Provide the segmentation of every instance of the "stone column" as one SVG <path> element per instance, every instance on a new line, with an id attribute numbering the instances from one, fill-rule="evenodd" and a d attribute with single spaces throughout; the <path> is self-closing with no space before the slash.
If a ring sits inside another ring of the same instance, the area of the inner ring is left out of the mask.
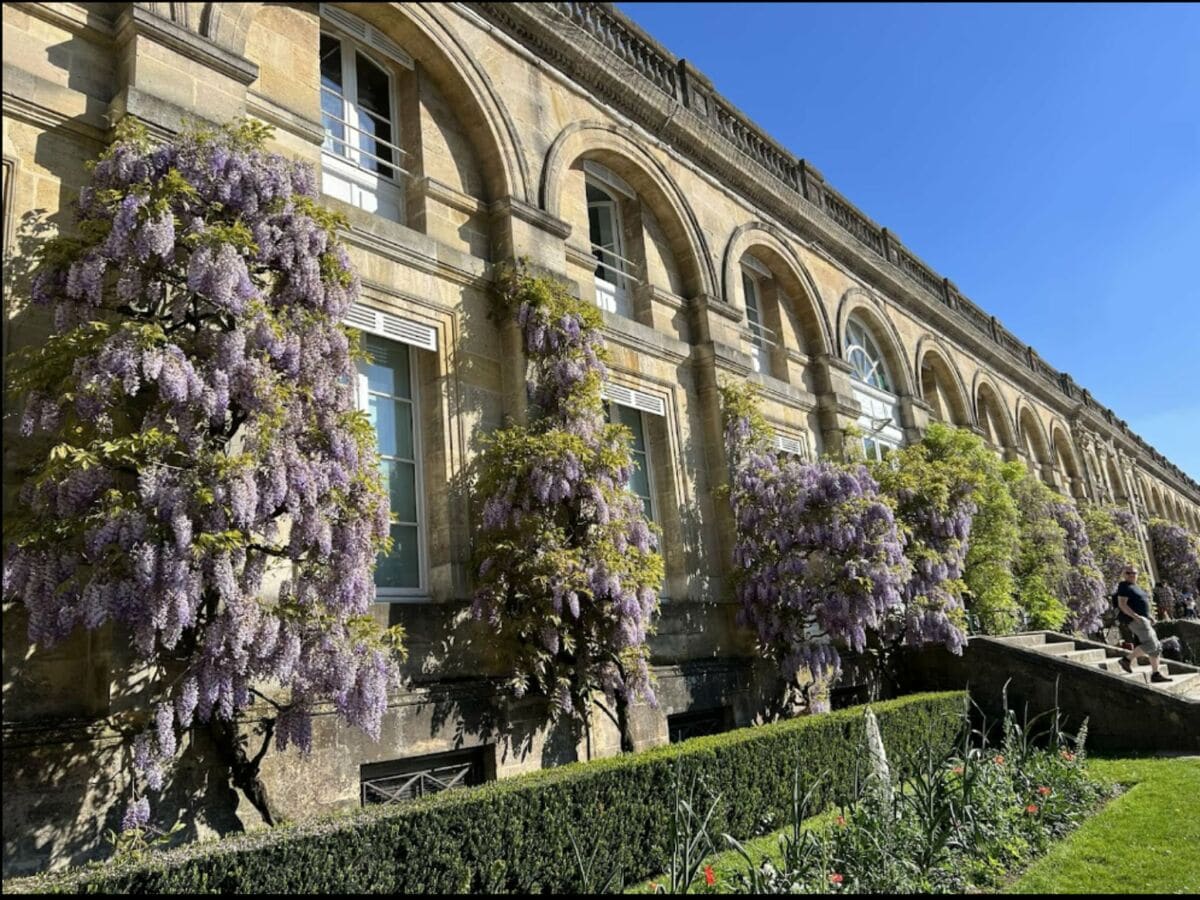
<path id="1" fill-rule="evenodd" d="M 899 403 L 901 418 L 901 426 L 906 444 L 919 442 L 933 417 L 931 407 L 925 400 L 912 396 L 900 397 Z"/>
<path id="2" fill-rule="evenodd" d="M 826 454 L 837 459 L 845 453 L 845 430 L 856 424 L 861 411 L 860 405 L 853 395 L 850 364 L 841 358 L 822 353 L 811 357 L 813 391 L 818 399 L 818 415 L 822 432 L 822 443 Z"/>

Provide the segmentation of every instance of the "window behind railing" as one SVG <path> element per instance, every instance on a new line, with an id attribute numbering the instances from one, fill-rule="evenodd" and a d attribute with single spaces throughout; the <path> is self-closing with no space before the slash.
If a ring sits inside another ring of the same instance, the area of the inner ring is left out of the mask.
<path id="1" fill-rule="evenodd" d="M 400 803 L 448 790 L 478 785 L 489 779 L 486 767 L 486 748 L 480 747 L 469 749 L 360 766 L 360 798 L 363 806 Z"/>

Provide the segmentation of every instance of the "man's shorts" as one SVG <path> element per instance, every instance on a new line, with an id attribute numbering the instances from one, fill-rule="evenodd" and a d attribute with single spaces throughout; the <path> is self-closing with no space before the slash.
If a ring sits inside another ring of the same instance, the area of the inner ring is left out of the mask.
<path id="1" fill-rule="evenodd" d="M 1138 640 L 1137 648 L 1151 655 L 1156 655 L 1161 652 L 1162 646 L 1152 625 L 1148 624 L 1146 620 L 1138 618 L 1133 621 L 1128 625 Z"/>

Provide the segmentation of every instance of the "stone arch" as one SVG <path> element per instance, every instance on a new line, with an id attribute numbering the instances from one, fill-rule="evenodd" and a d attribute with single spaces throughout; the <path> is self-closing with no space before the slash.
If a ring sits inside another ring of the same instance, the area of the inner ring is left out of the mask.
<path id="1" fill-rule="evenodd" d="M 1034 462 L 1040 465 L 1053 465 L 1049 441 L 1041 421 L 1031 404 L 1023 397 L 1019 397 L 1015 409 L 1015 417 L 1022 450 L 1031 449 Z"/>
<path id="2" fill-rule="evenodd" d="M 633 130 L 616 124 L 593 121 L 571 123 L 560 132 L 546 154 L 539 189 L 539 205 L 550 215 L 561 220 L 563 183 L 567 170 L 582 158 L 593 159 L 603 164 L 627 182 L 652 211 L 665 232 L 676 262 L 680 266 L 686 288 L 692 296 L 716 293 L 716 275 L 704 233 L 682 190 L 663 164 L 644 148 Z"/>
<path id="3" fill-rule="evenodd" d="M 783 232 L 775 226 L 761 221 L 752 221 L 736 228 L 727 243 L 722 264 L 722 295 L 726 302 L 733 303 L 738 291 L 738 265 L 744 254 L 752 250 L 758 251 L 756 255 L 771 271 L 782 287 L 789 300 L 805 344 L 800 350 L 808 356 L 834 353 L 832 331 L 817 284 Z"/>
<path id="4" fill-rule="evenodd" d="M 455 95 L 470 97 L 470 108 L 460 113 L 460 119 L 479 156 L 482 175 L 489 201 L 512 195 L 529 203 L 531 181 L 518 130 L 487 73 L 449 26 L 443 12 L 428 4 L 354 4 L 338 4 L 398 42 L 431 76 L 442 89 L 452 88 Z M 211 3 L 203 3 L 199 15 L 186 9 L 197 4 L 159 3 L 153 6 L 170 6 L 172 19 L 231 53 L 244 57 L 250 25 L 264 3 Z"/>
<path id="5" fill-rule="evenodd" d="M 975 401 L 975 414 L 976 420 L 985 433 L 995 436 L 1000 450 L 1015 450 L 1017 446 L 1015 426 L 1002 395 L 994 381 L 981 369 L 976 373 L 972 395 Z"/>
<path id="6" fill-rule="evenodd" d="M 974 413 L 962 377 L 948 350 L 940 340 L 931 334 L 926 334 L 918 341 L 914 365 L 917 381 L 917 394 L 928 403 L 932 392 L 935 396 L 939 385 L 946 394 L 952 408 L 946 411 L 949 423 L 964 427 L 972 427 L 975 423 Z M 936 380 L 936 384 L 930 384 L 930 380 Z"/>
<path id="7" fill-rule="evenodd" d="M 1085 498 L 1086 492 L 1082 468 L 1074 445 L 1065 426 L 1056 419 L 1051 422 L 1051 448 L 1055 464 L 1066 478 L 1071 493 L 1077 499 Z"/>
<path id="8" fill-rule="evenodd" d="M 884 358 L 894 381 L 893 392 L 899 397 L 912 397 L 914 393 L 915 378 L 902 339 L 887 313 L 883 302 L 858 287 L 849 289 L 838 304 L 836 346 L 838 356 L 842 358 L 848 320 L 853 316 L 864 322 L 870 330 Z"/>
<path id="9" fill-rule="evenodd" d="M 1113 456 L 1109 453 L 1105 459 L 1106 473 L 1113 499 L 1118 504 L 1131 502 L 1127 490 Z M 1146 502 L 1149 507 L 1152 499 L 1147 495 Z"/>

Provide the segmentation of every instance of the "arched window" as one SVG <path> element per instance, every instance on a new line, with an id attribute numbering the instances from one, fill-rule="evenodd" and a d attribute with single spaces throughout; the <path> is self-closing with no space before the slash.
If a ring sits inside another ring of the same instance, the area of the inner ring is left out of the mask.
<path id="1" fill-rule="evenodd" d="M 343 11 L 323 5 L 320 41 L 321 109 L 325 137 L 322 147 L 322 188 L 323 192 L 369 212 L 400 222 L 404 221 L 404 153 L 400 145 L 400 127 L 398 78 L 412 70 L 412 61 L 400 48 L 368 24 Z"/>
<path id="2" fill-rule="evenodd" d="M 844 343 L 844 357 L 851 365 L 855 382 L 853 390 L 855 399 L 860 403 L 861 411 L 857 424 L 863 435 L 863 450 L 868 459 L 881 460 L 889 450 L 899 447 L 903 442 L 897 397 L 892 393 L 892 381 L 881 353 L 870 332 L 864 324 L 852 318 L 847 321 Z"/>
<path id="3" fill-rule="evenodd" d="M 846 360 L 853 366 L 854 377 L 863 382 L 888 392 L 892 391 L 891 382 L 882 356 L 867 328 L 853 318 L 847 322 L 844 351 Z"/>

